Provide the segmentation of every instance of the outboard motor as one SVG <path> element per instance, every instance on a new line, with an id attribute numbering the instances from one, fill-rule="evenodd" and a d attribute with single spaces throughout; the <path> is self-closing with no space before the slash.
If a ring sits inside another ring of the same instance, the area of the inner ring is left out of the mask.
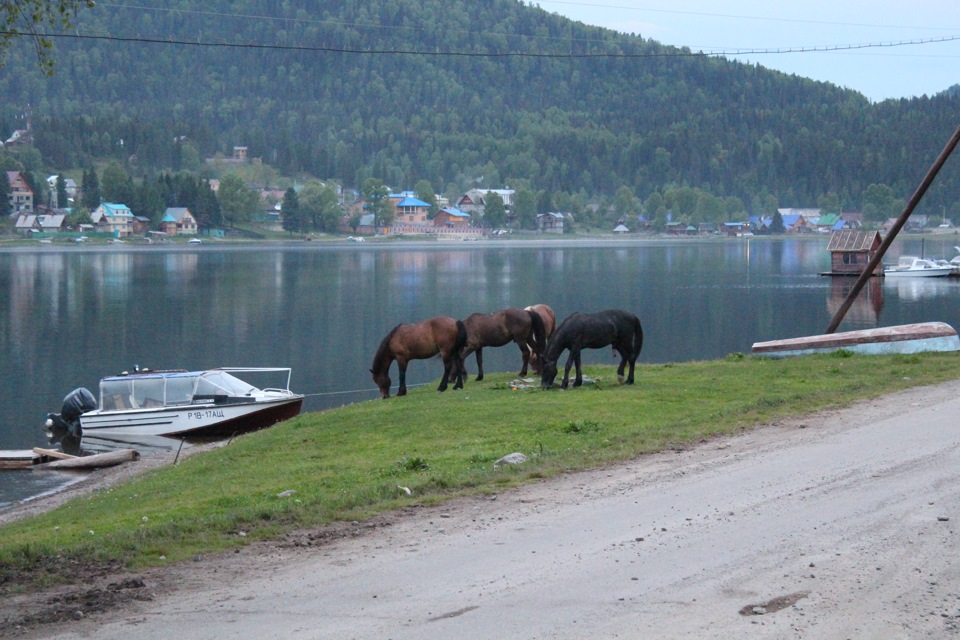
<path id="1" fill-rule="evenodd" d="M 97 408 L 97 401 L 91 392 L 85 388 L 77 388 L 64 397 L 60 414 L 48 413 L 46 425 L 51 443 L 69 444 L 71 449 L 78 446 L 82 433 L 80 417 L 83 413 Z"/>

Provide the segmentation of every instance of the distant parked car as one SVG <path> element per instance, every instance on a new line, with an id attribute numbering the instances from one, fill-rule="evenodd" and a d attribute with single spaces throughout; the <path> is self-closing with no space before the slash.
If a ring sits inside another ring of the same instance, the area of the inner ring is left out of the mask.
<path id="1" fill-rule="evenodd" d="M 350 236 L 346 239 L 349 241 L 356 242 L 363 242 L 365 241 L 363 237 L 358 237 Z"/>
<path id="2" fill-rule="evenodd" d="M 201 244 L 203 243 L 202 239 L 196 237 L 192 237 L 188 242 L 188 244 Z"/>

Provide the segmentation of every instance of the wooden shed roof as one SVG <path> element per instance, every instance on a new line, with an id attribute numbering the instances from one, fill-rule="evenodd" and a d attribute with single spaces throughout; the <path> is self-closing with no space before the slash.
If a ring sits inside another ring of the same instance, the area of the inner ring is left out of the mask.
<path id="1" fill-rule="evenodd" d="M 832 233 L 827 247 L 828 252 L 860 252 L 869 251 L 879 246 L 882 242 L 878 231 L 874 230 L 839 230 Z"/>

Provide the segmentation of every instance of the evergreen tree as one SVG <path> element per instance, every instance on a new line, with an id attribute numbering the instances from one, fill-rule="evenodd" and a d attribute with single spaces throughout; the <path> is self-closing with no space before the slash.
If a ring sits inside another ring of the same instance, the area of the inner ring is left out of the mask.
<path id="1" fill-rule="evenodd" d="M 6 170 L 0 170 L 0 217 L 10 215 L 11 211 L 10 200 L 11 188 Z"/>
<path id="2" fill-rule="evenodd" d="M 770 227 L 770 233 L 775 234 L 783 234 L 785 231 L 785 229 L 782 216 L 779 211 L 775 211 L 774 215 L 773 215 Z"/>
<path id="3" fill-rule="evenodd" d="M 81 186 L 82 194 L 82 206 L 91 211 L 95 210 L 102 203 L 98 175 L 96 171 L 91 165 L 83 174 L 83 181 Z"/>
<path id="4" fill-rule="evenodd" d="M 56 179 L 56 187 L 55 191 L 56 195 L 56 206 L 59 208 L 65 208 L 69 207 L 68 197 L 65 180 L 62 175 L 58 175 Z"/>
<path id="5" fill-rule="evenodd" d="M 298 195 L 293 187 L 289 187 L 284 194 L 281 210 L 283 229 L 291 233 L 298 233 L 302 232 L 304 228 Z"/>
<path id="6" fill-rule="evenodd" d="M 203 229 L 220 227 L 223 223 L 223 217 L 221 212 L 220 203 L 210 185 L 209 181 L 201 181 L 198 187 L 197 201 L 194 205 L 196 209 L 195 214 L 198 220 L 198 226 Z"/>

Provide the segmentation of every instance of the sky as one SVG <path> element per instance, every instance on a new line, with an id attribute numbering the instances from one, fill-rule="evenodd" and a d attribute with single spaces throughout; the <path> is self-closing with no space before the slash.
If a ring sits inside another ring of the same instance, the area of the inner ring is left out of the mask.
<path id="1" fill-rule="evenodd" d="M 579 21 L 706 53 L 722 52 L 726 57 L 857 90 L 872 101 L 936 94 L 960 82 L 960 0 L 815 0 L 771 2 L 767 0 L 651 0 L 533 0 L 540 8 Z M 800 51 L 818 48 L 822 51 Z"/>

